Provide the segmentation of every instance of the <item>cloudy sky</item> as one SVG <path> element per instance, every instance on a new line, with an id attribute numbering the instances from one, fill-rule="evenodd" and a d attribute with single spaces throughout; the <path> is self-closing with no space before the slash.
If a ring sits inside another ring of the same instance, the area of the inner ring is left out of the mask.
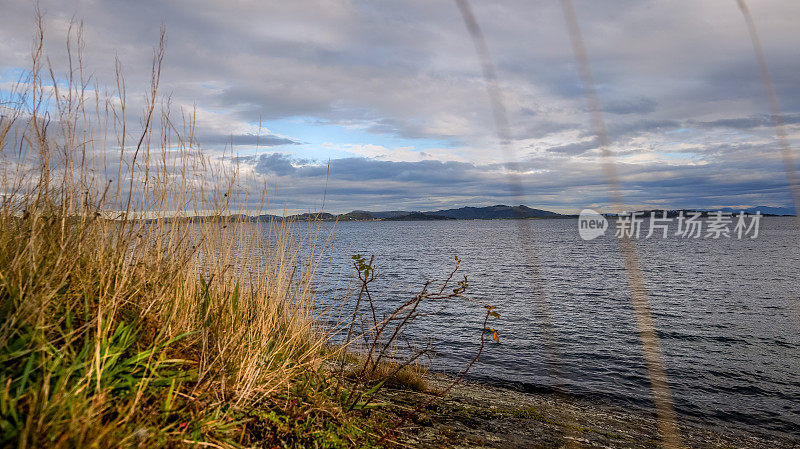
<path id="1" fill-rule="evenodd" d="M 198 142 L 211 158 L 225 151 L 237 153 L 241 171 L 268 186 L 271 205 L 298 211 L 324 207 L 328 211 L 409 209 L 425 210 L 468 205 L 520 204 L 562 212 L 608 205 L 606 189 L 564 18 L 559 1 L 473 1 L 473 8 L 493 59 L 510 126 L 509 148 L 514 156 L 524 199 L 511 190 L 477 54 L 454 1 L 201 1 L 43 0 L 48 53 L 54 66 L 64 65 L 64 39 L 71 20 L 84 21 L 85 64 L 99 84 L 113 84 L 115 54 L 122 62 L 130 98 L 146 91 L 152 52 L 163 23 L 167 33 L 167 49 L 161 87 L 175 108 L 196 108 Z M 733 0 L 683 1 L 626 0 L 601 2 L 586 0 L 575 3 L 628 205 L 646 208 L 788 206 L 791 202 L 762 83 L 744 20 Z M 800 1 L 758 0 L 750 3 L 793 148 L 800 142 Z M 35 12 L 30 0 L 4 0 L 0 20 L 0 89 L 7 89 L 29 64 Z"/>

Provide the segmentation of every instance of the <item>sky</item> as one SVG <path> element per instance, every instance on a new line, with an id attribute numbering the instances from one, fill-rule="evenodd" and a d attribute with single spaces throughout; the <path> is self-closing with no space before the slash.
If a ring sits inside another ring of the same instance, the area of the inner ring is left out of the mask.
<path id="1" fill-rule="evenodd" d="M 65 39 L 71 22 L 83 22 L 84 63 L 100 86 L 114 87 L 115 56 L 121 63 L 133 111 L 140 111 L 148 85 L 152 55 L 163 24 L 168 40 L 160 88 L 173 108 L 196 111 L 196 140 L 209 158 L 229 157 L 257 188 L 266 188 L 271 210 L 345 212 L 351 210 L 433 210 L 451 207 L 516 204 L 563 212 L 609 208 L 607 189 L 562 9 L 558 0 L 471 2 L 494 64 L 510 127 L 507 153 L 501 148 L 477 53 L 454 1 L 202 1 L 42 0 L 48 57 L 54 67 L 66 67 Z M 575 7 L 608 129 L 626 203 L 632 208 L 790 207 L 791 199 L 753 47 L 742 16 L 734 0 L 634 1 L 575 1 Z M 793 150 L 800 146 L 800 1 L 751 0 L 750 4 Z M 5 0 L 0 17 L 0 94 L 29 66 L 35 9 L 31 1 Z M 517 176 L 522 194 L 509 186 L 510 175 Z M 507 154 L 517 163 L 509 174 Z"/>

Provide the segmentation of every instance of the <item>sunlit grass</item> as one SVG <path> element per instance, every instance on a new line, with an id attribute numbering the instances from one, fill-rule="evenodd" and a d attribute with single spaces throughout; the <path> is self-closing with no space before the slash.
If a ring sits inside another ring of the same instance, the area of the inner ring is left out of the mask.
<path id="1" fill-rule="evenodd" d="M 0 445 L 21 447 L 115 447 L 120 445 L 167 446 L 204 442 L 208 447 L 265 444 L 344 446 L 368 442 L 375 437 L 344 415 L 330 398 L 326 376 L 320 375 L 325 337 L 316 326 L 311 282 L 315 261 L 315 232 L 299 238 L 286 223 L 251 223 L 233 214 L 247 192 L 238 184 L 235 166 L 204 158 L 194 140 L 194 121 L 190 111 L 173 116 L 168 100 L 157 96 L 164 42 L 155 49 L 151 85 L 140 115 L 131 116 L 123 75 L 118 70 L 115 93 L 104 96 L 83 71 L 79 27 L 69 36 L 71 71 L 59 78 L 42 51 L 43 31 L 40 20 L 29 73 L 4 100 L 0 138 L 3 199 L 0 214 Z M 205 219 L 191 219 L 202 209 Z"/>

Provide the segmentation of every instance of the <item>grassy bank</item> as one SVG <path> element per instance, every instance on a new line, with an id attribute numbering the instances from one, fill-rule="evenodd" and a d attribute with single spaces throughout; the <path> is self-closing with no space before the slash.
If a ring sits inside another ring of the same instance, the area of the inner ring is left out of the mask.
<path id="1" fill-rule="evenodd" d="M 192 111 L 170 111 L 169 100 L 157 96 L 164 45 L 155 48 L 150 89 L 136 114 L 131 114 L 123 74 L 118 72 L 115 93 L 103 94 L 81 65 L 81 34 L 76 26 L 68 38 L 70 70 L 59 74 L 43 53 L 43 31 L 40 21 L 29 70 L 11 91 L 4 92 L 0 138 L 3 199 L 0 214 L 0 444 L 6 447 L 137 447 L 200 445 L 207 447 L 275 446 L 334 447 L 373 445 L 382 431 L 381 419 L 343 410 L 332 376 L 322 366 L 332 352 L 323 350 L 327 336 L 318 328 L 310 280 L 315 267 L 314 232 L 301 240 L 283 223 L 250 224 L 228 218 L 248 195 L 234 166 L 206 158 L 195 143 Z M 169 217 L 205 215 L 203 222 L 170 225 Z"/>
<path id="2" fill-rule="evenodd" d="M 3 387 L 0 414 L 4 443 L 25 447 L 76 447 L 145 443 L 149 446 L 198 441 L 224 445 L 260 443 L 299 442 L 329 431 L 322 439 L 331 441 L 366 438 L 347 426 L 348 418 L 338 411 L 338 404 L 329 396 L 326 376 L 320 375 L 322 335 L 316 334 L 305 303 L 302 281 L 293 285 L 286 277 L 298 267 L 285 248 L 276 249 L 274 271 L 248 283 L 225 281 L 225 272 L 211 268 L 200 274 L 191 261 L 192 251 L 176 235 L 174 243 L 142 243 L 143 226 L 59 214 L 56 205 L 41 203 L 21 213 L 4 212 L 0 221 L 0 288 L 0 306 L 5 319 L 0 336 Z M 260 428 L 247 427 L 257 417 Z"/>
<path id="3" fill-rule="evenodd" d="M 353 255 L 354 281 L 350 307 L 333 329 L 325 314 L 334 308 L 319 303 L 312 284 L 324 244 L 314 222 L 302 233 L 286 221 L 251 223 L 243 213 L 268 202 L 257 175 L 241 171 L 233 156 L 202 150 L 195 137 L 195 111 L 172 107 L 170 99 L 159 95 L 165 36 L 154 49 L 149 88 L 141 100 L 131 102 L 119 60 L 115 62 L 116 78 L 110 83 L 93 79 L 83 65 L 81 29 L 73 23 L 66 40 L 67 69 L 59 72 L 44 52 L 44 30 L 39 16 L 30 67 L 10 90 L 0 91 L 0 191 L 0 412 L 0 444 L 4 447 L 365 447 L 393 445 L 396 432 L 416 411 L 384 412 L 374 398 L 383 386 L 426 389 L 419 363 L 431 347 L 415 347 L 403 338 L 403 330 L 420 314 L 422 301 L 460 299 L 468 284 L 453 275 L 438 283 L 429 282 L 393 310 L 376 315 L 370 284 L 375 277 L 371 259 Z M 498 313 L 478 303 L 484 324 L 480 348 L 497 333 L 485 324 Z"/>

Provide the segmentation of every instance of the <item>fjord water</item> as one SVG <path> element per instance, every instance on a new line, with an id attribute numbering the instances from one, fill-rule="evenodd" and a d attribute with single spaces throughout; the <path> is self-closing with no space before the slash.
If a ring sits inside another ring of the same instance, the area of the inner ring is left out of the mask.
<path id="1" fill-rule="evenodd" d="M 351 254 L 374 255 L 377 278 L 371 286 L 380 312 L 401 304 L 417 292 L 425 280 L 445 277 L 454 266 L 454 255 L 462 259 L 459 276 L 468 275 L 470 297 L 495 306 L 502 317 L 489 323 L 500 331 L 501 344 L 490 344 L 471 372 L 471 377 L 529 388 L 546 388 L 560 385 L 570 393 L 620 405 L 651 406 L 649 384 L 618 245 L 610 234 L 588 242 L 579 238 L 576 219 L 528 220 L 530 244 L 522 245 L 519 220 L 428 221 L 424 222 L 348 222 L 323 224 L 326 231 L 335 233 L 335 240 L 321 267 L 320 290 L 329 299 L 342 294 L 352 273 Z M 758 238 L 687 239 L 678 237 L 639 239 L 637 245 L 675 405 L 682 420 L 698 420 L 707 424 L 787 435 L 800 435 L 800 285 L 796 279 L 800 264 L 800 237 L 793 218 L 764 217 Z M 481 305 L 454 301 L 428 306 L 439 314 L 422 318 L 411 333 L 420 340 L 431 336 L 438 350 L 433 368 L 456 372 L 476 354 L 484 312 Z M 550 322 L 562 379 L 555 381 L 547 369 L 546 323 Z M 534 298 L 531 280 L 539 276 L 544 298 Z M 525 255 L 524 246 L 533 254 Z"/>

